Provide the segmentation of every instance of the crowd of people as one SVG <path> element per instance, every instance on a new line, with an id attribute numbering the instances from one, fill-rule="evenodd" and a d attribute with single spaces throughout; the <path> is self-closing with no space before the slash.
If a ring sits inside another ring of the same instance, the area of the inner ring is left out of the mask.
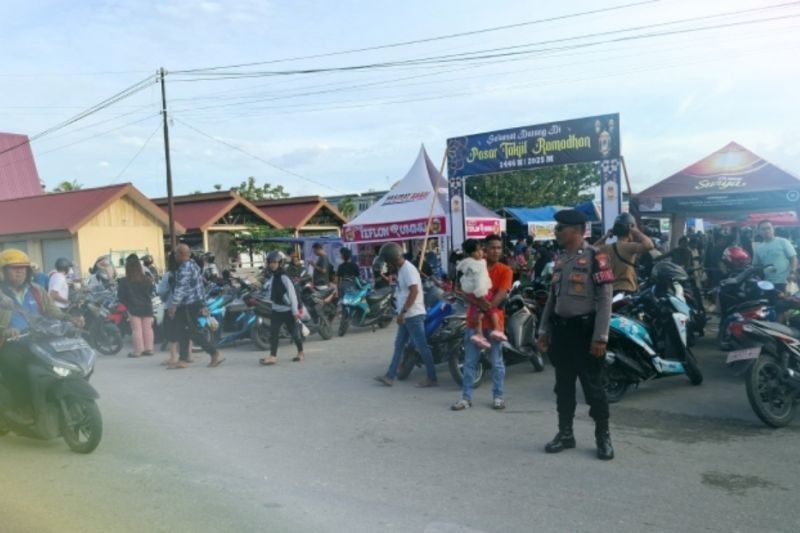
<path id="1" fill-rule="evenodd" d="M 549 291 L 538 334 L 539 349 L 547 353 L 554 367 L 558 417 L 558 434 L 544 449 L 553 454 L 576 446 L 572 426 L 576 406 L 575 385 L 579 380 L 595 423 L 598 458 L 611 459 L 614 455 L 608 426 L 609 410 L 603 387 L 603 360 L 608 336 L 612 293 L 636 293 L 640 281 L 658 261 L 670 260 L 710 287 L 727 276 L 751 265 L 770 266 L 763 274 L 782 292 L 795 292 L 798 261 L 794 243 L 777 235 L 770 221 L 762 221 L 754 231 L 733 229 L 707 233 L 688 231 L 672 250 L 665 249 L 662 236 L 640 230 L 632 216 L 621 214 L 607 234 L 598 236 L 591 245 L 585 238 L 587 222 L 585 216 L 571 209 L 556 214 L 555 242 L 539 242 L 523 239 L 511 246 L 498 235 L 464 242 L 463 254 L 451 256 L 450 281 L 460 288 L 468 305 L 464 353 L 463 385 L 459 399 L 450 408 L 460 412 L 472 406 L 472 389 L 482 350 L 488 352 L 491 364 L 493 409 L 505 409 L 503 345 L 505 341 L 503 304 L 515 280 L 540 284 Z M 170 355 L 164 363 L 169 369 L 187 368 L 192 361 L 191 345 L 199 345 L 210 357 L 209 367 L 216 368 L 226 359 L 198 327 L 198 318 L 206 312 L 207 284 L 227 282 L 230 273 L 219 271 L 212 254 L 195 254 L 183 243 L 169 256 L 166 271 L 160 276 L 150 257 L 127 256 L 124 277 L 118 280 L 107 256 L 96 260 L 87 286 L 101 289 L 116 288 L 119 301 L 127 307 L 132 336 L 131 358 L 154 355 L 153 296 L 157 293 L 166 309 L 162 326 Z M 263 292 L 272 303 L 269 353 L 258 361 L 265 366 L 276 365 L 281 329 L 288 330 L 297 351 L 292 361 L 305 360 L 301 328 L 302 304 L 294 287 L 305 277 L 317 288 L 342 285 L 362 276 L 349 248 L 341 248 L 336 266 L 320 243 L 313 247 L 314 259 L 306 264 L 295 249 L 267 253 Z M 438 386 L 436 369 L 426 337 L 423 279 L 442 275 L 433 253 L 420 271 L 397 242 L 383 245 L 373 265 L 373 287 L 394 286 L 397 331 L 388 370 L 374 379 L 384 386 L 393 386 L 406 347 L 413 344 L 425 365 L 426 377 L 417 386 L 427 388 Z M 13 309 L 0 309 L 0 324 L 5 338 L 13 338 L 25 330 L 30 313 L 69 319 L 71 262 L 64 258 L 58 259 L 49 275 L 43 275 L 20 250 L 4 250 L 0 256 L 2 296 L 13 303 Z M 18 375 L 22 363 L 18 354 L 2 348 L 0 360 L 4 374 Z"/>

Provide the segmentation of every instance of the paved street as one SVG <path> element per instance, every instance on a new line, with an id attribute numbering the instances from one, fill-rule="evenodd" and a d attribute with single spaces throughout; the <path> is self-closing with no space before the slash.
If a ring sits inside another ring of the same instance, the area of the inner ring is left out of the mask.
<path id="1" fill-rule="evenodd" d="M 0 439 L 0 532 L 233 531 L 464 532 L 597 531 L 799 531 L 797 446 L 800 442 L 800 424 L 778 431 L 766 429 L 752 414 L 741 381 L 726 370 L 723 357 L 703 341 L 698 353 L 706 381 L 698 388 L 679 377 L 643 385 L 612 407 L 612 432 L 618 457 L 610 463 L 595 459 L 592 426 L 583 404 L 576 422 L 578 448 L 553 457 L 541 450 L 556 430 L 552 368 L 536 375 L 527 364 L 508 368 L 506 411 L 492 412 L 489 380 L 478 390 L 474 408 L 456 414 L 447 409 L 460 396 L 444 365 L 439 368 L 441 387 L 421 390 L 412 386 L 422 372 L 388 390 L 371 381 L 387 366 L 394 328 L 376 332 L 355 330 L 343 339 L 308 342 L 306 362 L 291 363 L 292 349 L 282 345 L 278 367 L 258 367 L 257 354 L 249 344 L 226 352 L 228 359 L 220 369 L 207 369 L 205 355 L 189 370 L 165 371 L 159 357 L 130 360 L 121 355 L 100 359 L 93 382 L 100 391 L 106 436 L 97 451 L 89 456 L 72 455 L 62 441 L 36 442 L 11 436 Z"/>

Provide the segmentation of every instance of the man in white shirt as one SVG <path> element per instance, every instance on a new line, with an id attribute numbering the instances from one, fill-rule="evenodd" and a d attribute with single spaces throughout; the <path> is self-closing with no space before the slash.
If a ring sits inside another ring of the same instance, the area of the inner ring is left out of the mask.
<path id="1" fill-rule="evenodd" d="M 396 374 L 407 344 L 410 340 L 420 355 L 426 367 L 427 378 L 416 386 L 421 387 L 433 387 L 438 385 L 435 369 L 431 352 L 427 342 L 424 323 L 426 315 L 420 274 L 411 262 L 404 259 L 401 246 L 396 243 L 387 243 L 381 249 L 379 254 L 391 270 L 397 270 L 397 286 L 395 294 L 398 330 L 396 335 L 393 358 L 385 375 L 378 376 L 374 379 L 385 386 L 392 386 Z"/>
<path id="2" fill-rule="evenodd" d="M 62 257 L 57 260 L 55 264 L 55 271 L 50 276 L 48 284 L 49 295 L 57 307 L 61 309 L 66 309 L 69 305 L 69 284 L 67 278 L 68 273 L 72 267 L 72 263 L 67 259 Z"/>

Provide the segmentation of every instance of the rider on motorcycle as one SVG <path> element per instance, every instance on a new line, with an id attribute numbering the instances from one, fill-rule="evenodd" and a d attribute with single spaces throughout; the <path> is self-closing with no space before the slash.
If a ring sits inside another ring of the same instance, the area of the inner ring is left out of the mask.
<path id="1" fill-rule="evenodd" d="M 13 396 L 12 401 L 18 406 L 23 406 L 28 386 L 27 361 L 29 354 L 19 349 L 18 345 L 5 341 L 14 340 L 29 329 L 29 317 L 41 316 L 63 320 L 67 316 L 56 306 L 46 292 L 32 282 L 33 273 L 30 261 L 26 253 L 16 249 L 6 249 L 0 255 L 0 269 L 2 276 L 0 283 L 0 300 L 4 301 L 0 307 L 0 368 L 4 376 L 4 380 Z"/>

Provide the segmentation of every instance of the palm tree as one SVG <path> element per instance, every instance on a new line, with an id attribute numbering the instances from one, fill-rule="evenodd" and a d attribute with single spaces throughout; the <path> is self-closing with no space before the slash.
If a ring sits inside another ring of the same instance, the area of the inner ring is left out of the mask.
<path id="1" fill-rule="evenodd" d="M 353 197 L 346 197 L 340 201 L 337 207 L 340 212 L 349 220 L 350 220 L 356 211 L 356 205 Z"/>
<path id="2" fill-rule="evenodd" d="M 83 186 L 76 181 L 78 180 L 73 180 L 71 181 L 62 181 L 58 186 L 54 188 L 53 192 L 66 192 L 78 190 L 82 189 Z"/>

